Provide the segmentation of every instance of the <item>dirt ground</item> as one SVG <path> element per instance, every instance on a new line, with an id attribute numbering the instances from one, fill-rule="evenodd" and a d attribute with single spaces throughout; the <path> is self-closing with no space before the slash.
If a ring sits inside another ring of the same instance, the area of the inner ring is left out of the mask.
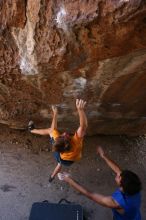
<path id="1" fill-rule="evenodd" d="M 48 151 L 49 145 L 48 137 L 42 137 L 30 134 L 29 132 L 9 130 L 7 127 L 1 125 L 0 130 L 0 208 L 0 220 L 26 220 L 28 219 L 32 203 L 45 200 L 56 204 L 61 198 L 65 198 L 70 201 L 82 205 L 89 220 L 112 220 L 112 214 L 110 209 L 101 207 L 83 196 L 70 187 L 65 183 L 60 181 L 56 178 L 53 183 L 48 184 L 48 177 L 56 164 L 52 156 L 51 152 Z M 116 187 L 114 180 L 114 174 L 106 165 L 95 153 L 96 145 L 98 144 L 102 145 L 105 150 L 109 155 L 113 159 L 120 164 L 122 168 L 127 168 L 132 170 L 139 175 L 143 183 L 142 200 L 142 206 L 141 210 L 142 214 L 142 219 L 146 220 L 146 163 L 145 165 L 146 157 L 146 137 L 144 136 L 133 138 L 129 138 L 125 136 L 95 136 L 86 138 L 84 146 L 83 157 L 81 161 L 72 165 L 68 170 L 75 179 L 88 188 L 94 191 L 109 195 L 113 192 Z"/>

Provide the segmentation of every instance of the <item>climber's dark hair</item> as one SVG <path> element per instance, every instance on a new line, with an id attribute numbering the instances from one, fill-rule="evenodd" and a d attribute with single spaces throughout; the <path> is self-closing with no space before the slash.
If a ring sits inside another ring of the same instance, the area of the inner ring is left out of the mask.
<path id="1" fill-rule="evenodd" d="M 65 139 L 63 136 L 58 136 L 60 137 L 57 137 L 53 145 L 53 150 L 61 153 L 66 152 L 70 150 L 70 141 Z"/>

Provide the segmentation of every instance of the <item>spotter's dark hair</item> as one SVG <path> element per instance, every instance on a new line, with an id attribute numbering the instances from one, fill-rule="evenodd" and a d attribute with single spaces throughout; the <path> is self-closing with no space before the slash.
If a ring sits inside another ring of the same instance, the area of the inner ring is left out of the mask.
<path id="1" fill-rule="evenodd" d="M 120 183 L 123 189 L 124 193 L 128 194 L 129 195 L 133 195 L 141 191 L 142 187 L 141 181 L 140 180 L 138 176 L 134 172 L 127 170 L 123 170 L 121 173 L 121 183 Z"/>

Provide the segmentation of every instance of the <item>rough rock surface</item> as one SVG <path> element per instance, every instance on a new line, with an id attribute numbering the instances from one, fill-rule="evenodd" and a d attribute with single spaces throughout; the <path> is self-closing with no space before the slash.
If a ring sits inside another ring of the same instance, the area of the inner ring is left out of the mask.
<path id="1" fill-rule="evenodd" d="M 51 116 L 50 111 L 50 105 L 57 104 L 60 108 L 60 115 L 59 120 L 63 122 L 61 129 L 67 128 L 74 129 L 77 125 L 77 119 L 74 98 L 85 98 L 88 102 L 87 111 L 89 122 L 88 134 L 130 134 L 134 135 L 145 134 L 146 130 L 146 39 L 146 4 L 145 0 L 72 0 L 13 0 L 2 0 L 0 3 L 0 123 L 7 124 L 13 128 L 25 128 L 28 121 L 32 119 L 40 126 L 47 126 Z"/>

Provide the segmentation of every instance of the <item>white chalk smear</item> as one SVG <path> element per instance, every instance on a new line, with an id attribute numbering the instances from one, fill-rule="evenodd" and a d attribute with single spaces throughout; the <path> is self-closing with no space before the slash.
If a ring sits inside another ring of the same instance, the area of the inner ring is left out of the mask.
<path id="1" fill-rule="evenodd" d="M 129 2 L 131 0 L 120 0 L 120 3 Z"/>
<path id="2" fill-rule="evenodd" d="M 67 29 L 67 25 L 65 21 L 65 20 L 67 13 L 64 7 L 62 6 L 57 14 L 56 19 L 55 19 L 57 23 L 57 26 L 62 29 L 66 31 Z"/>
<path id="3" fill-rule="evenodd" d="M 64 92 L 64 96 L 68 96 L 67 97 L 71 95 L 75 95 L 76 96 L 82 92 L 83 92 L 86 86 L 87 80 L 85 78 L 81 77 L 77 78 L 71 81 L 73 82 L 65 88 Z"/>

